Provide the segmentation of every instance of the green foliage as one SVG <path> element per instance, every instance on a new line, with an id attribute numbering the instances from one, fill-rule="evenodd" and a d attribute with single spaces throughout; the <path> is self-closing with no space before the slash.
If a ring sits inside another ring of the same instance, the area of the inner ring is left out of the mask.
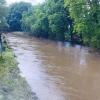
<path id="1" fill-rule="evenodd" d="M 6 18 L 6 14 L 7 12 L 5 0 L 0 0 L 0 31 L 5 31 L 7 26 Z"/>
<path id="2" fill-rule="evenodd" d="M 65 39 L 65 35 L 64 34 L 67 29 L 67 25 L 66 22 L 67 24 L 66 17 L 61 13 L 54 13 L 54 14 L 49 16 L 49 26 L 51 30 L 51 32 L 54 34 L 50 34 L 50 37 L 55 39 L 58 40 L 64 40 Z"/>
<path id="3" fill-rule="evenodd" d="M 32 17 L 29 13 L 24 12 L 22 16 L 21 23 L 22 21 L 21 28 L 21 29 L 25 31 L 26 32 L 30 32 L 31 28 L 31 23 L 34 21 Z"/>
<path id="4" fill-rule="evenodd" d="M 14 31 L 18 31 L 22 30 L 26 32 L 30 32 L 33 35 L 37 37 L 50 38 L 50 39 L 59 40 L 63 40 L 67 39 L 75 42 L 75 41 L 86 44 L 90 46 L 93 46 L 97 48 L 100 48 L 100 1 L 98 0 L 46 0 L 45 3 L 35 6 L 31 7 L 30 4 L 24 3 L 16 3 L 11 6 L 8 18 L 8 22 L 10 26 L 10 29 Z"/>
<path id="5" fill-rule="evenodd" d="M 84 42 L 95 47 L 100 48 L 100 1 L 98 0 L 65 0 L 65 6 L 67 6 L 68 7 L 69 5 L 69 9 L 70 15 L 73 20 L 74 18 L 74 31 L 78 33 L 78 34 L 82 34 L 83 36 L 83 38 Z"/>
<path id="6" fill-rule="evenodd" d="M 37 37 L 41 37 L 48 38 L 48 27 L 49 23 L 48 25 L 48 19 L 44 12 L 43 13 L 44 5 L 39 6 L 41 5 L 35 7 L 31 10 L 29 11 L 31 12 L 25 13 L 23 14 L 22 21 L 22 30 L 26 31 L 27 33 L 27 31 L 32 33 L 33 35 Z"/>
<path id="7" fill-rule="evenodd" d="M 22 30 L 29 32 L 31 32 L 34 36 L 38 37 L 42 37 L 47 38 L 58 40 L 63 40 L 65 39 L 65 35 L 64 34 L 66 30 L 67 32 L 68 28 L 69 23 L 70 25 L 69 19 L 70 19 L 68 15 L 69 15 L 69 14 L 64 7 L 64 1 L 62 0 L 48 0 L 43 4 L 35 6 L 28 12 L 23 14 L 22 21 Z"/>
<path id="8" fill-rule="evenodd" d="M 70 25 L 69 18 L 70 20 L 69 16 L 69 12 L 64 8 L 64 0 L 47 0 L 46 5 L 45 9 L 46 7 L 46 13 L 48 17 L 49 23 L 49 36 L 51 39 L 60 40 L 65 40 L 65 34 L 64 34 L 67 30 L 68 32 L 68 26 Z"/>
<path id="9" fill-rule="evenodd" d="M 21 31 L 21 21 L 23 12 L 26 12 L 30 9 L 31 5 L 32 4 L 21 2 L 19 3 L 15 3 L 11 5 L 9 10 L 9 14 L 7 18 L 7 21 L 9 25 L 11 31 Z"/>

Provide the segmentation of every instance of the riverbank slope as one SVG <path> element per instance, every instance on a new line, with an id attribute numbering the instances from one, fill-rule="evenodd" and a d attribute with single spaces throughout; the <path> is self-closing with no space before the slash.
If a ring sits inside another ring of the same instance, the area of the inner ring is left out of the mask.
<path id="1" fill-rule="evenodd" d="M 36 93 L 32 93 L 30 88 L 24 78 L 23 78 L 19 75 L 20 73 L 19 68 L 18 70 L 16 59 L 15 61 L 14 55 L 11 49 L 6 48 L 6 50 L 3 54 L 3 58 L 0 58 L 0 100 L 37 100 L 37 98 L 35 94 Z"/>

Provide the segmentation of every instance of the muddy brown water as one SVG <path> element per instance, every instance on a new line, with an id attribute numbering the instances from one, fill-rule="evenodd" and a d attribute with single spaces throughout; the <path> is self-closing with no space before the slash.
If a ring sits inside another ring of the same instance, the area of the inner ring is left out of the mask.
<path id="1" fill-rule="evenodd" d="M 8 39 L 13 50 L 17 58 L 19 69 L 20 67 L 21 75 L 25 78 L 32 89 L 33 92 L 35 92 L 40 100 L 100 100 L 100 55 L 97 54 L 99 53 L 90 53 L 88 48 L 83 47 L 76 45 L 71 47 L 69 43 L 54 42 L 47 40 L 37 39 L 28 37 L 24 37 L 10 34 L 9 36 L 8 34 Z"/>

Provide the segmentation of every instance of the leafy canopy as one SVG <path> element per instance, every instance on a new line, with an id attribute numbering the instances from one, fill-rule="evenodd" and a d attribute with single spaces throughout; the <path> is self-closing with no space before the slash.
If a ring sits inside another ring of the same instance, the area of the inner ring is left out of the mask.
<path id="1" fill-rule="evenodd" d="M 77 32 L 79 35 L 80 33 L 84 36 L 83 37 L 84 42 L 90 45 L 94 46 L 98 48 L 100 48 L 100 1 L 98 0 L 65 0 L 65 6 L 70 8 L 69 9 L 69 10 L 71 18 L 74 19 L 74 32 Z"/>
<path id="2" fill-rule="evenodd" d="M 0 0 L 0 31 L 4 31 L 7 26 L 6 19 L 7 9 L 6 8 L 6 4 L 5 0 Z"/>

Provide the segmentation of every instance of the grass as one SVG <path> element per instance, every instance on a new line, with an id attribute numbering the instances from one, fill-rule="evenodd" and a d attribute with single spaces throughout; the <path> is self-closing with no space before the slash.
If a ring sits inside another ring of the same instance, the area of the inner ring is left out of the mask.
<path id="1" fill-rule="evenodd" d="M 0 58 L 0 100 L 38 100 L 38 99 L 35 94 L 36 93 L 32 93 L 30 88 L 24 78 L 22 78 L 19 74 L 19 70 L 17 66 L 17 63 L 14 57 L 14 53 L 13 55 L 12 50 L 7 48 L 6 50 L 7 51 L 3 53 L 3 58 Z"/>

